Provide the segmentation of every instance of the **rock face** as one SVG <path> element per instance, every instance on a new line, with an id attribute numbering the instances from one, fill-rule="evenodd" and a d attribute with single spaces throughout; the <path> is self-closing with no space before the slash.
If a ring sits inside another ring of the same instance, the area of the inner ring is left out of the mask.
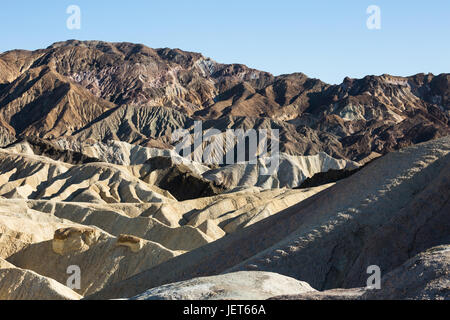
<path id="1" fill-rule="evenodd" d="M 107 143 L 81 143 L 59 140 L 51 143 L 43 140 L 33 139 L 10 145 L 6 150 L 16 154 L 35 155 L 48 157 L 70 164 L 105 162 L 128 167 L 132 174 L 147 183 L 168 191 L 180 201 L 216 195 L 237 187 L 250 187 L 255 186 L 265 189 L 298 187 L 305 181 L 319 174 L 329 175 L 336 171 L 342 171 L 344 178 L 346 172 L 350 173 L 361 166 L 358 162 L 334 158 L 322 153 L 312 156 L 294 156 L 282 153 L 278 157 L 273 172 L 267 175 L 260 175 L 262 169 L 270 169 L 272 163 L 266 158 L 259 159 L 255 165 L 248 162 L 221 166 L 213 169 L 205 165 L 180 156 L 172 150 L 142 147 L 122 142 L 111 141 Z M 39 148 L 39 144 L 45 144 L 49 149 Z M 329 182 L 325 181 L 314 186 L 328 183 Z"/>
<path id="2" fill-rule="evenodd" d="M 149 290 L 131 299 L 132 300 L 264 300 L 274 296 L 282 292 L 293 294 L 314 291 L 307 283 L 301 282 L 295 279 L 272 273 L 260 272 L 240 272 L 211 277 L 200 278 L 178 283 L 167 285 Z"/>
<path id="3" fill-rule="evenodd" d="M 83 151 L 69 151 L 65 154 L 57 148 L 36 151 L 37 146 L 25 140 L 0 151 L 0 173 L 7 181 L 0 189 L 0 195 L 8 198 L 47 199 L 70 201 L 87 201 L 99 203 L 152 202 L 158 199 L 163 202 L 167 200 L 155 194 L 156 192 L 168 198 L 181 201 L 213 196 L 238 187 L 259 187 L 265 189 L 298 187 L 307 179 L 319 173 L 334 170 L 352 171 L 360 166 L 357 162 L 335 159 L 323 153 L 313 156 L 292 156 L 281 153 L 277 170 L 269 175 L 260 175 L 261 170 L 267 168 L 264 160 L 260 159 L 256 165 L 245 163 L 225 166 L 215 169 L 211 169 L 199 163 L 182 158 L 169 151 L 165 152 L 156 149 L 133 146 L 125 143 L 106 146 L 100 143 L 94 144 L 90 150 L 89 145 L 70 144 L 72 148 Z M 52 175 L 42 176 L 43 181 L 31 181 L 35 171 L 30 169 L 41 166 L 46 169 L 40 171 L 42 175 L 49 169 Z M 29 168 L 18 174 L 14 174 L 15 170 L 25 167 Z M 24 180 L 30 182 L 25 186 L 21 185 Z M 60 186 L 62 180 L 68 181 Z M 53 158 L 62 159 L 54 162 Z"/>
<path id="4" fill-rule="evenodd" d="M 76 225 L 69 221 L 35 210 L 31 209 L 25 205 L 16 202 L 0 199 L 0 258 L 6 259 L 31 245 L 42 242 L 52 240 L 55 230 L 62 228 L 66 228 Z"/>
<path id="5" fill-rule="evenodd" d="M 175 164 L 172 158 L 164 157 L 155 157 L 150 159 L 143 165 L 133 169 L 137 176 L 142 180 L 158 186 L 163 189 L 168 191 L 178 200 L 182 201 L 186 200 L 212 196 L 222 193 L 226 190 L 227 187 L 217 182 L 218 180 L 204 178 L 200 175 L 194 173 L 189 167 L 182 164 Z M 140 172 L 138 174 L 136 169 Z"/>

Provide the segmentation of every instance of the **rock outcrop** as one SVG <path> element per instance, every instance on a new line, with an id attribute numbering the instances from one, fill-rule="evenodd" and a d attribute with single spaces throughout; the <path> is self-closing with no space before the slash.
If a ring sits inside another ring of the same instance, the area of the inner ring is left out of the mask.
<path id="1" fill-rule="evenodd" d="M 70 227 L 72 228 L 59 229 L 55 232 L 54 237 L 52 242 L 52 246 L 54 253 L 61 255 L 65 255 L 89 249 L 90 246 L 95 244 L 98 240 L 100 234 L 97 230 L 90 228 L 82 228 Z"/>
<path id="2" fill-rule="evenodd" d="M 126 235 L 121 234 L 118 238 L 116 244 L 118 246 L 128 247 L 132 252 L 137 253 L 142 249 L 144 242 L 143 244 L 143 239 L 134 236 Z"/>
<path id="3" fill-rule="evenodd" d="M 274 296 L 281 292 L 290 293 L 296 293 L 300 294 L 305 292 L 316 291 L 307 284 L 295 279 L 272 273 L 260 272 L 239 272 L 224 275 L 195 279 L 183 282 L 167 285 L 152 289 L 133 298 L 130 300 L 264 300 Z"/>

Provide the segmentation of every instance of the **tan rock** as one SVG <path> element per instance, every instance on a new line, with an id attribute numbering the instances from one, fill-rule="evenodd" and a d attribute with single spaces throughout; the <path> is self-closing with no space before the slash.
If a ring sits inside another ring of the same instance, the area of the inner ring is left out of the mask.
<path id="1" fill-rule="evenodd" d="M 98 239 L 100 234 L 97 230 L 90 228 L 85 228 L 72 227 L 56 230 L 54 236 L 52 243 L 52 247 L 54 252 L 61 255 L 65 255 L 70 253 L 84 250 L 88 250 L 90 246 L 96 243 Z"/>
<path id="2" fill-rule="evenodd" d="M 143 243 L 143 239 L 141 239 L 137 237 L 128 235 L 123 235 L 123 234 L 118 237 L 116 245 L 119 246 L 124 246 L 130 248 L 132 252 L 136 253 L 140 251 L 142 249 Z"/>

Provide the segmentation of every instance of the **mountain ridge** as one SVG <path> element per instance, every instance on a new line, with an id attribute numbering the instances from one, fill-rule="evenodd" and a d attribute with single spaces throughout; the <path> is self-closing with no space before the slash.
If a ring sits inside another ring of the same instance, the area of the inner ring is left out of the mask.
<path id="1" fill-rule="evenodd" d="M 221 64 L 198 53 L 169 48 L 153 49 L 140 44 L 69 40 L 52 44 L 47 48 L 33 51 L 15 50 L 0 55 L 0 87 L 0 122 L 4 124 L 0 139 L 10 143 L 11 137 L 23 134 L 51 140 L 63 137 L 70 139 L 118 140 L 139 145 L 172 148 L 171 136 L 174 130 L 182 128 L 192 132 L 194 121 L 204 121 L 206 125 L 220 130 L 258 128 L 281 129 L 280 146 L 282 152 L 295 155 L 314 155 L 323 151 L 334 157 L 358 161 L 374 152 L 384 154 L 417 143 L 426 141 L 449 134 L 450 103 L 449 74 L 419 74 L 409 77 L 399 77 L 387 75 L 365 77 L 361 79 L 345 78 L 342 84 L 332 85 L 308 77 L 301 72 L 277 76 L 239 64 Z"/>

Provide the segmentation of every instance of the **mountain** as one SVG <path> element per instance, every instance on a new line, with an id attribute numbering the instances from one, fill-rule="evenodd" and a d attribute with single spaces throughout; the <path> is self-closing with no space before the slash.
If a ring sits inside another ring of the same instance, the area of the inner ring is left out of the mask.
<path id="1" fill-rule="evenodd" d="M 331 85 L 299 73 L 275 76 L 240 64 L 221 64 L 200 54 L 176 49 L 153 49 L 140 44 L 69 40 L 36 51 L 14 50 L 0 54 L 0 299 L 132 299 L 137 300 L 174 299 L 449 299 L 449 233 L 450 129 L 449 74 L 420 74 L 409 77 L 385 75 L 343 80 L 343 84 Z M 254 129 L 257 145 L 257 159 L 252 162 L 250 149 L 235 156 L 241 146 L 237 140 L 228 141 L 228 133 Z M 367 290 L 367 266 L 378 265 L 382 271 L 382 291 Z M 202 132 L 205 138 L 181 156 L 176 142 L 180 129 L 184 138 L 197 138 Z M 76 265 L 83 271 L 80 288 L 69 289 L 67 268 Z M 225 139 L 222 153 L 213 154 L 213 162 L 196 156 Z M 261 130 L 279 130 L 266 138 Z M 235 163 L 220 163 L 231 154 Z M 276 164 L 275 171 L 266 170 Z"/>
<path id="2" fill-rule="evenodd" d="M 140 44 L 72 40 L 53 44 L 46 49 L 31 51 L 15 50 L 0 54 L 0 111 L 1 135 L 4 145 L 10 143 L 13 136 L 36 136 L 47 139 L 63 138 L 84 141 L 90 139 L 103 141 L 116 140 L 152 147 L 171 148 L 171 136 L 175 130 L 182 128 L 193 132 L 194 121 L 204 121 L 204 129 L 279 129 L 281 151 L 292 155 L 313 155 L 324 152 L 333 157 L 358 161 L 374 152 L 383 154 L 449 134 L 449 75 L 420 74 L 411 77 L 379 76 L 368 76 L 362 79 L 345 79 L 341 85 L 329 85 L 300 73 L 276 76 L 237 64 L 221 64 L 199 54 L 175 49 L 152 49 Z"/>

